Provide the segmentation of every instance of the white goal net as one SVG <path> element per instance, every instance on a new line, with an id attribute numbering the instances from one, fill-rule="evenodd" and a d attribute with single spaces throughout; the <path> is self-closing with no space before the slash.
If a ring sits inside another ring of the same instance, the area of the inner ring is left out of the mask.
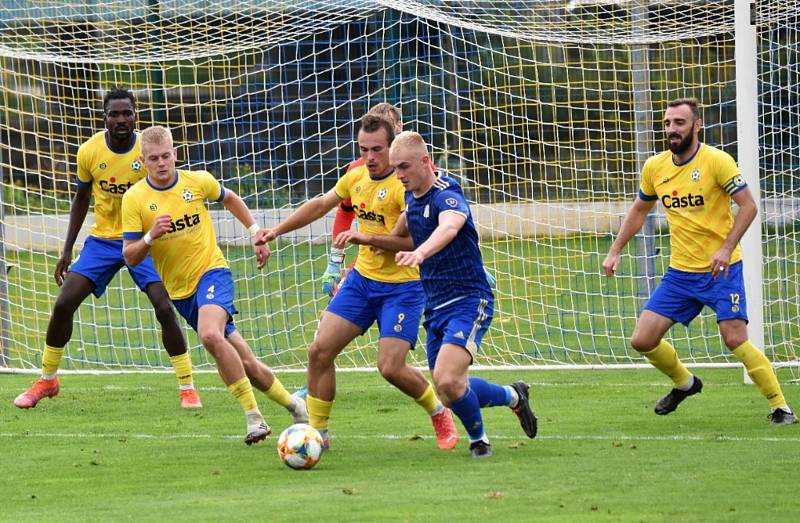
<path id="1" fill-rule="evenodd" d="M 0 0 L 0 266 L 0 368 L 38 369 L 50 312 L 58 291 L 52 275 L 65 236 L 79 145 L 102 127 L 102 95 L 111 86 L 127 86 L 139 96 L 138 127 L 161 123 L 174 129 L 184 167 L 207 169 L 242 196 L 266 227 L 301 202 L 330 189 L 357 152 L 353 139 L 356 122 L 375 103 L 389 101 L 402 109 L 406 128 L 419 131 L 432 146 L 436 165 L 458 177 L 472 203 L 488 268 L 497 276 L 495 317 L 477 364 L 494 366 L 639 364 L 643 361 L 627 344 L 640 309 L 666 267 L 669 251 L 663 214 L 655 213 L 626 251 L 618 278 L 601 277 L 600 265 L 637 188 L 643 159 L 665 147 L 660 120 L 669 99 L 694 95 L 704 102 L 702 140 L 738 156 L 734 1 L 606 0 L 455 1 L 277 0 L 45 0 L 34 2 Z M 795 361 L 800 322 L 798 217 L 800 158 L 800 7 L 790 0 L 763 0 L 753 14 L 757 30 L 758 122 L 760 173 L 742 173 L 761 188 L 765 351 L 776 362 Z M 264 361 L 276 369 L 303 368 L 318 317 L 327 302 L 318 280 L 326 265 L 331 219 L 281 240 L 265 272 L 257 272 L 245 233 L 231 216 L 212 205 L 219 239 L 231 264 L 237 286 L 238 327 Z M 123 270 L 100 299 L 90 298 L 80 307 L 62 365 L 67 369 L 157 369 L 169 366 L 149 302 Z M 714 316 L 707 310 L 688 327 L 676 326 L 669 335 L 684 361 L 701 364 L 733 362 L 719 337 Z M 339 357 L 339 367 L 372 367 L 375 360 L 376 334 L 370 330 Z M 203 350 L 192 350 L 195 366 L 212 368 Z M 420 344 L 414 362 L 426 365 Z M 187 333 L 191 347 L 200 347 L 195 334 Z"/>

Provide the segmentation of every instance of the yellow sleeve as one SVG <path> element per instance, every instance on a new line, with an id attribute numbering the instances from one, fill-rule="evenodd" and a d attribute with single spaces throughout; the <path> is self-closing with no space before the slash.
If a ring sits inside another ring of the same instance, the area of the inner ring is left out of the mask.
<path id="1" fill-rule="evenodd" d="M 394 193 L 395 200 L 398 205 L 400 212 L 404 212 L 406 208 L 405 196 L 405 192 L 404 187 L 400 186 L 395 189 L 395 195 Z"/>
<path id="2" fill-rule="evenodd" d="M 642 171 L 640 187 L 640 199 L 653 200 L 657 198 L 656 192 L 652 180 L 650 164 L 651 166 L 650 160 L 646 161 Z"/>
<path id="3" fill-rule="evenodd" d="M 131 191 L 127 191 L 123 196 L 122 203 L 122 212 L 123 238 L 128 239 L 138 239 L 144 234 L 143 226 L 138 206 L 138 201 L 135 196 Z"/>
<path id="4" fill-rule="evenodd" d="M 746 182 L 742 176 L 734 159 L 727 153 L 721 152 L 717 155 L 715 173 L 716 183 L 722 187 L 728 194 L 733 194 L 742 187 L 746 186 Z"/>
<path id="5" fill-rule="evenodd" d="M 220 201 L 224 196 L 224 189 L 219 181 L 217 181 L 212 174 L 206 171 L 197 171 L 199 182 L 205 198 L 212 201 Z"/>
<path id="6" fill-rule="evenodd" d="M 88 156 L 89 156 L 86 145 L 84 144 L 79 149 L 77 155 L 77 179 L 85 184 L 92 182 L 92 176 L 90 168 L 91 160 Z"/>
<path id="7" fill-rule="evenodd" d="M 348 171 L 345 175 L 340 178 L 337 182 L 334 189 L 337 196 L 343 200 L 347 200 L 351 198 L 350 193 L 350 187 L 351 173 L 354 171 Z"/>

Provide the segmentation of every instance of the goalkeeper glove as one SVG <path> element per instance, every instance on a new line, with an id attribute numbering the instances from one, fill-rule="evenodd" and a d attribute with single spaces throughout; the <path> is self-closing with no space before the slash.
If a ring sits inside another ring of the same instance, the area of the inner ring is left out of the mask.
<path id="1" fill-rule="evenodd" d="M 335 248 L 331 248 L 329 259 L 326 271 L 321 278 L 323 292 L 325 292 L 328 296 L 333 297 L 336 289 L 341 279 L 342 266 L 344 261 L 344 250 Z"/>
<path id="2" fill-rule="evenodd" d="M 496 282 L 497 282 L 495 277 L 485 266 L 483 267 L 486 278 L 490 286 L 493 290 L 496 286 Z"/>

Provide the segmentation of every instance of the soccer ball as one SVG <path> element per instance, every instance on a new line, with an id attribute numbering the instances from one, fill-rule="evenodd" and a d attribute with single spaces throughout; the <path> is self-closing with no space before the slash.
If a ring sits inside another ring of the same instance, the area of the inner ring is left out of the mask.
<path id="1" fill-rule="evenodd" d="M 289 467 L 295 469 L 310 469 L 318 463 L 321 457 L 323 441 L 319 432 L 308 424 L 294 424 L 284 430 L 278 438 L 277 449 L 280 459 Z"/>

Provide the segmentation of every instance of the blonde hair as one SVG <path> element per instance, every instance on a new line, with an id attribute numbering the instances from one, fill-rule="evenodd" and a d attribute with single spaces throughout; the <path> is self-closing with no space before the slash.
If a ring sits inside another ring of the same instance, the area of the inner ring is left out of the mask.
<path id="1" fill-rule="evenodd" d="M 161 126 L 152 126 L 141 132 L 141 145 L 143 149 L 146 144 L 160 145 L 163 144 L 169 144 L 170 148 L 173 144 L 173 140 L 171 132 L 168 128 Z"/>
<path id="2" fill-rule="evenodd" d="M 427 146 L 423 138 L 419 133 L 412 131 L 404 131 L 396 136 L 390 147 L 390 154 L 400 149 L 416 149 L 424 156 L 429 156 Z"/>

